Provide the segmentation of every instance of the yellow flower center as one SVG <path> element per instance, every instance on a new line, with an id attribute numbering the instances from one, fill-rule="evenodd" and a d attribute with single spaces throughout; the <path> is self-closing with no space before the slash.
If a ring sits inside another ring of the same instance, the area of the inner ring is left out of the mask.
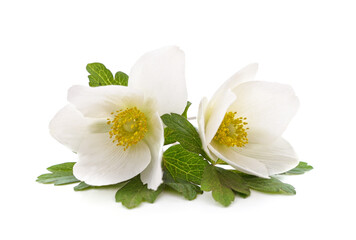
<path id="1" fill-rule="evenodd" d="M 236 112 L 227 112 L 225 115 L 223 120 L 218 130 L 213 139 L 217 141 L 222 144 L 232 147 L 234 146 L 241 147 L 245 146 L 248 142 L 247 133 L 248 128 L 245 126 L 247 125 L 246 118 L 241 117 L 237 118 L 235 118 Z"/>
<path id="2" fill-rule="evenodd" d="M 127 108 L 126 110 L 121 110 L 111 113 L 113 119 L 108 118 L 107 124 L 111 125 L 111 131 L 109 131 L 110 138 L 113 138 L 112 142 L 117 142 L 116 146 L 124 146 L 124 150 L 133 145 L 138 143 L 139 141 L 143 139 L 147 131 L 147 120 L 144 114 L 139 110 L 135 107 L 131 108 Z"/>

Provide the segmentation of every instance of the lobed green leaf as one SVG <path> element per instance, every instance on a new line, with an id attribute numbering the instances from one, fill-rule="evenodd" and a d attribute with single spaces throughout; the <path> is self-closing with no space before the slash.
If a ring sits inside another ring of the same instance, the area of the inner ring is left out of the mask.
<path id="1" fill-rule="evenodd" d="M 147 202 L 152 203 L 156 200 L 157 196 L 162 192 L 162 184 L 156 191 L 149 189 L 148 189 L 146 184 L 144 185 L 140 179 L 139 175 L 132 179 L 123 187 L 117 191 L 115 196 L 116 200 L 116 202 L 121 202 L 123 206 L 124 206 L 130 209 L 134 208 L 138 206 L 143 202 Z"/>
<path id="2" fill-rule="evenodd" d="M 63 172 L 61 171 L 68 172 L 73 172 L 73 168 L 75 164 L 75 162 L 67 162 L 65 163 L 57 164 L 47 168 L 47 170 L 53 173 L 56 172 Z"/>
<path id="3" fill-rule="evenodd" d="M 165 137 L 164 145 L 167 145 L 177 142 L 176 137 L 173 130 L 169 128 L 165 127 L 167 128 L 164 128 L 164 139 Z"/>
<path id="4" fill-rule="evenodd" d="M 257 191 L 268 193 L 276 194 L 295 195 L 296 193 L 295 189 L 292 185 L 284 183 L 281 181 L 274 177 L 270 177 L 270 179 L 266 179 L 250 175 L 245 174 L 241 174 L 241 175 L 249 187 Z"/>
<path id="5" fill-rule="evenodd" d="M 62 185 L 80 182 L 79 180 L 74 177 L 73 172 L 73 167 L 75 163 L 76 162 L 69 162 L 65 163 L 54 165 L 46 169 L 52 173 L 43 174 L 39 176 L 38 177 L 36 181 L 42 183 L 47 184 Z"/>
<path id="6" fill-rule="evenodd" d="M 164 129 L 164 134 L 165 140 L 164 145 L 172 144 L 173 143 L 177 142 L 176 136 L 174 131 L 171 129 L 167 127 L 165 128 Z M 187 119 L 187 113 L 192 103 L 188 101 L 187 100 L 187 104 L 184 111 L 181 115 L 185 118 Z"/>
<path id="7" fill-rule="evenodd" d="M 198 133 L 193 125 L 184 117 L 178 114 L 172 113 L 170 114 L 165 114 L 161 117 L 164 124 L 170 129 L 171 129 L 175 139 L 182 145 L 182 147 L 191 152 L 197 153 L 200 154 L 205 155 L 205 153 L 202 149 L 202 145 L 199 134 Z"/>
<path id="8" fill-rule="evenodd" d="M 81 182 L 73 188 L 75 189 L 73 190 L 77 191 L 81 191 L 91 189 L 96 187 L 89 185 L 84 182 Z"/>
<path id="9" fill-rule="evenodd" d="M 303 174 L 308 171 L 312 170 L 314 168 L 310 165 L 307 164 L 309 163 L 303 162 L 299 162 L 298 166 L 293 169 L 290 170 L 282 174 L 289 175 L 296 175 Z"/>
<path id="10" fill-rule="evenodd" d="M 219 179 L 219 174 L 215 167 L 211 165 L 207 165 L 205 168 L 201 183 L 201 190 L 206 191 L 212 191 L 212 195 L 215 200 L 224 206 L 228 206 L 234 201 L 235 197 L 235 195 L 231 188 L 227 187 L 226 185 L 222 183 L 220 177 Z"/>
<path id="11" fill-rule="evenodd" d="M 216 167 L 215 168 L 218 173 L 219 178 L 221 183 L 235 191 L 246 196 L 248 196 L 250 195 L 250 191 L 249 187 L 242 177 L 238 174 L 228 170 L 222 168 Z"/>
<path id="12" fill-rule="evenodd" d="M 183 195 L 186 199 L 191 200 L 195 199 L 196 198 L 198 194 L 202 194 L 203 193 L 200 189 L 200 187 L 196 185 L 181 179 L 175 179 L 168 173 L 170 172 L 165 171 L 164 174 L 163 178 L 164 182 L 165 185 L 171 188 L 177 192 Z"/>
<path id="13" fill-rule="evenodd" d="M 115 74 L 114 85 L 128 86 L 128 82 L 129 76 L 123 72 L 120 71 Z"/>
<path id="14" fill-rule="evenodd" d="M 118 85 L 127 86 L 128 84 L 128 75 L 120 71 L 115 74 L 115 78 L 114 79 L 113 75 L 110 70 L 106 68 L 104 64 L 98 63 L 89 63 L 91 64 L 87 64 L 86 68 L 90 75 L 88 76 L 89 80 L 89 85 L 92 87 L 104 86 L 109 85 Z"/>
<path id="15" fill-rule="evenodd" d="M 103 64 L 99 63 L 89 63 L 91 64 L 87 64 L 86 68 L 87 70 L 91 75 L 88 76 L 89 80 L 89 85 L 92 87 L 102 86 L 109 85 L 113 85 L 114 81 L 113 75 L 110 70 L 107 69 Z"/>
<path id="16" fill-rule="evenodd" d="M 163 163 L 166 168 L 173 177 L 175 179 L 180 179 L 198 184 L 200 184 L 204 169 L 208 163 L 204 159 L 204 158 L 199 155 L 195 153 L 190 152 L 186 150 L 179 144 L 171 147 L 164 152 L 163 157 Z"/>
<path id="17" fill-rule="evenodd" d="M 127 181 L 116 184 L 101 186 L 93 186 L 88 184 L 84 182 L 81 182 L 77 185 L 74 188 L 75 191 L 82 191 L 92 189 L 104 189 L 119 188 L 126 184 Z"/>

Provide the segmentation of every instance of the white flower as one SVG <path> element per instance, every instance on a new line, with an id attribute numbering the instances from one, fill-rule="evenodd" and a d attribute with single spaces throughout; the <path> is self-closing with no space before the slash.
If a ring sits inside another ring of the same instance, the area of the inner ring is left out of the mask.
<path id="1" fill-rule="evenodd" d="M 162 114 L 173 112 L 182 113 L 186 105 L 187 97 L 184 68 L 184 53 L 176 47 L 166 47 L 145 54 L 138 60 L 131 70 L 128 87 L 122 86 L 106 86 L 96 87 L 74 86 L 68 90 L 68 100 L 70 104 L 59 111 L 50 123 L 50 131 L 53 137 L 76 152 L 79 159 L 73 170 L 75 177 L 88 184 L 97 186 L 115 184 L 129 179 L 139 174 L 143 183 L 147 183 L 149 188 L 156 189 L 162 183 L 162 171 L 161 167 L 162 151 L 164 141 L 163 126 L 160 118 Z"/>
<path id="2" fill-rule="evenodd" d="M 287 171 L 295 167 L 298 163 L 297 157 L 294 151 L 288 142 L 284 140 L 281 136 L 291 119 L 295 114 L 299 106 L 299 102 L 292 88 L 282 84 L 258 81 L 252 81 L 256 74 L 258 68 L 257 64 L 251 64 L 238 72 L 229 79 L 218 89 L 209 102 L 204 97 L 199 105 L 198 120 L 199 132 L 204 149 L 213 160 L 221 159 L 236 169 L 243 172 L 265 178 L 269 176 Z"/>

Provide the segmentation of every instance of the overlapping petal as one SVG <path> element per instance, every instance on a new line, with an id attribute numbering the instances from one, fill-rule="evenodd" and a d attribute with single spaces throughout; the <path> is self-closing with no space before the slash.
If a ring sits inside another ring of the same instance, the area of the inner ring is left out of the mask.
<path id="1" fill-rule="evenodd" d="M 68 146 L 74 151 L 78 152 L 79 160 L 75 165 L 73 171 L 75 176 L 88 184 L 97 186 L 113 184 L 127 180 L 141 173 L 141 180 L 152 189 L 156 189 L 162 182 L 162 173 L 161 164 L 164 139 L 163 132 L 163 125 L 159 115 L 172 112 L 179 113 L 183 112 L 187 99 L 187 93 L 184 72 L 184 53 L 176 47 L 166 47 L 148 53 L 141 57 L 133 67 L 129 79 L 129 86 L 106 86 L 94 87 L 74 86 L 68 90 L 68 100 L 71 104 L 60 111 L 50 123 L 51 134 L 59 141 Z M 117 146 L 109 136 L 110 126 L 107 121 L 112 118 L 117 111 L 125 110 L 132 108 L 136 108 L 144 114 L 148 123 L 148 129 L 143 139 L 124 150 L 124 146 Z"/>
<path id="2" fill-rule="evenodd" d="M 287 141 L 282 138 L 279 138 L 273 142 L 269 144 L 249 144 L 245 147 L 237 150 L 241 155 L 252 158 L 256 159 L 262 163 L 266 166 L 268 171 L 268 175 L 272 175 L 282 173 L 287 171 L 297 166 L 299 161 L 297 155 L 292 147 Z"/>
<path id="3" fill-rule="evenodd" d="M 210 155 L 215 156 L 223 160 L 235 168 L 243 172 L 266 178 L 271 175 L 281 173 L 289 170 L 298 164 L 297 156 L 292 148 L 281 136 L 290 121 L 295 114 L 299 106 L 299 102 L 292 88 L 286 85 L 275 83 L 256 81 L 252 81 L 257 71 L 257 64 L 251 64 L 244 68 L 229 79 L 218 89 L 208 104 L 206 99 L 202 100 L 199 108 L 198 119 L 199 132 L 202 142 L 204 150 Z M 229 147 L 213 140 L 214 137 L 224 117 L 227 112 L 236 112 L 236 117 L 246 117 L 248 132 L 248 143 L 242 147 Z"/>
<path id="4" fill-rule="evenodd" d="M 258 65 L 257 63 L 253 63 L 246 66 L 237 72 L 233 75 L 221 85 L 214 95 L 209 103 L 209 104 L 213 104 L 216 102 L 218 102 L 218 98 L 225 93 L 225 92 L 229 90 L 233 91 L 239 84 L 250 81 L 254 80 L 258 70 Z"/>
<path id="5" fill-rule="evenodd" d="M 265 164 L 252 157 L 246 156 L 238 152 L 236 147 L 230 147 L 220 144 L 213 142 L 209 145 L 209 148 L 214 154 L 227 163 L 238 170 L 239 170 L 245 173 L 255 175 L 264 178 L 268 178 L 269 174 L 268 169 Z"/>
<path id="6" fill-rule="evenodd" d="M 124 86 L 119 86 L 115 85 L 96 87 L 89 87 L 76 85 L 72 87 L 68 90 L 68 101 L 74 105 L 83 115 L 87 117 L 100 118 L 109 116 L 111 112 L 115 111 L 119 109 L 125 108 L 128 102 L 132 99 L 134 99 L 138 102 L 143 101 L 143 95 L 136 91 L 130 89 Z M 125 105 L 125 99 L 127 100 Z"/>
<path id="7" fill-rule="evenodd" d="M 107 133 L 98 133 L 94 134 L 88 134 L 81 144 L 78 151 L 79 161 L 74 165 L 73 172 L 76 177 L 90 185 L 100 186 L 114 184 L 127 180 L 139 174 L 147 167 L 151 160 L 151 156 L 149 148 L 145 142 L 141 141 L 125 150 L 123 146 L 116 146 L 109 137 Z"/>
<path id="8" fill-rule="evenodd" d="M 205 96 L 201 101 L 199 107 L 197 116 L 197 120 L 200 138 L 202 143 L 203 150 L 207 153 L 210 158 L 215 161 L 218 159 L 208 148 L 209 141 L 208 143 L 206 139 L 205 128 L 205 116 L 208 100 Z"/>
<path id="9" fill-rule="evenodd" d="M 162 182 L 162 178 L 163 174 L 161 165 L 162 153 L 163 155 L 162 147 L 164 143 L 164 135 L 163 126 L 162 122 L 158 113 L 157 113 L 152 116 L 149 123 L 150 131 L 145 137 L 145 141 L 149 147 L 151 155 L 151 160 L 149 164 L 145 170 L 141 174 L 141 179 L 144 184 L 147 184 L 148 188 L 156 190 Z"/>
<path id="10" fill-rule="evenodd" d="M 213 107 L 210 113 L 209 113 L 205 116 L 208 120 L 206 123 L 205 132 L 206 136 L 206 140 L 207 142 L 211 142 L 217 131 L 220 125 L 223 120 L 227 110 L 232 103 L 236 100 L 236 96 L 229 90 L 228 90 L 219 98 L 219 102 L 216 103 Z"/>
<path id="11" fill-rule="evenodd" d="M 177 47 L 166 47 L 147 53 L 140 58 L 132 68 L 130 73 L 129 84 L 130 88 L 142 91 L 145 95 L 157 99 L 158 105 L 158 110 L 160 115 L 173 112 L 176 113 L 183 113 L 187 99 L 187 92 L 185 80 L 185 68 L 184 70 L 185 62 L 184 53 Z"/>
<path id="12" fill-rule="evenodd" d="M 232 91 L 240 84 L 254 79 L 255 76 L 258 69 L 258 64 L 250 64 L 236 73 L 225 82 L 216 92 L 211 99 L 207 104 L 206 110 L 204 114 L 205 122 L 205 133 L 207 142 L 211 142 L 222 121 L 227 110 L 234 101 L 235 103 L 237 96 Z"/>
<path id="13" fill-rule="evenodd" d="M 84 118 L 82 114 L 72 105 L 68 104 L 63 108 L 54 116 L 49 125 L 50 134 L 58 141 L 64 145 L 70 148 L 72 151 L 77 152 L 80 144 L 82 140 L 87 133 L 87 128 L 86 128 L 88 120 Z"/>
<path id="14" fill-rule="evenodd" d="M 289 123 L 296 113 L 299 106 L 299 101 L 291 87 L 285 84 L 257 81 L 252 81 L 241 84 L 233 90 L 236 96 L 236 101 L 229 107 L 228 111 L 236 112 L 240 116 L 246 117 L 247 119 L 249 130 L 249 142 L 254 143 L 269 143 L 280 137 L 287 127 Z"/>

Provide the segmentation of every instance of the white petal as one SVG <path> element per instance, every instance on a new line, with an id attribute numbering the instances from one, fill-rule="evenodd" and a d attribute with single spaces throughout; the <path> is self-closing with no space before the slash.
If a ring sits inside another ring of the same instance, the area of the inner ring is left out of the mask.
<path id="1" fill-rule="evenodd" d="M 95 134 L 88 134 L 81 144 L 78 152 L 79 160 L 75 165 L 73 169 L 74 176 L 80 180 L 85 182 L 90 185 L 98 186 L 114 184 L 127 180 L 141 173 L 148 165 L 151 159 L 150 151 L 146 143 L 143 140 L 125 150 L 122 146 L 116 146 L 110 138 L 108 133 L 97 133 Z"/>
<path id="2" fill-rule="evenodd" d="M 206 129 L 205 127 L 206 141 L 208 143 L 210 143 L 215 135 L 220 125 L 223 120 L 228 108 L 229 108 L 231 104 L 235 101 L 236 97 L 230 90 L 228 90 L 223 94 L 219 96 L 219 101 L 212 105 L 211 106 L 209 102 L 207 109 L 205 113 Z"/>
<path id="3" fill-rule="evenodd" d="M 243 148 L 241 148 L 240 154 L 248 157 L 253 158 L 258 160 L 266 166 L 270 175 L 282 173 L 287 171 L 297 166 L 299 161 L 296 154 L 291 146 L 288 142 L 281 138 L 280 138 L 271 144 L 248 144 Z"/>
<path id="4" fill-rule="evenodd" d="M 90 133 L 108 133 L 111 129 L 111 125 L 107 124 L 107 118 L 88 118 L 87 131 Z"/>
<path id="5" fill-rule="evenodd" d="M 226 81 L 220 87 L 217 91 L 217 93 L 223 93 L 228 90 L 232 90 L 240 84 L 249 81 L 254 80 L 258 70 L 258 65 L 257 63 L 253 63 L 246 66 L 240 70 L 232 76 Z"/>
<path id="6" fill-rule="evenodd" d="M 115 86 L 111 85 L 109 86 L 92 87 L 80 86 L 74 86 L 69 89 L 68 94 L 68 101 L 72 103 L 83 115 L 87 117 L 104 118 L 110 116 L 110 113 L 127 107 L 127 103 L 132 101 L 133 98 L 136 101 L 143 102 L 143 95 L 137 92 L 133 91 L 127 87 L 123 86 Z"/>
<path id="7" fill-rule="evenodd" d="M 181 114 L 184 110 L 187 99 L 187 92 L 185 80 L 185 75 L 184 64 L 185 66 L 184 53 L 177 47 L 166 47 L 145 54 L 138 60 L 131 70 L 129 81 L 129 87 L 143 92 L 147 96 L 157 99 L 159 114 L 161 115 L 172 112 Z"/>
<path id="8" fill-rule="evenodd" d="M 208 101 L 206 97 L 202 99 L 200 103 L 198 112 L 197 117 L 198 126 L 198 130 L 202 144 L 203 149 L 212 160 L 216 161 L 217 159 L 217 158 L 208 148 L 208 142 L 206 141 L 205 128 L 205 114 Z"/>
<path id="9" fill-rule="evenodd" d="M 228 111 L 237 112 L 237 116 L 246 117 L 247 119 L 249 129 L 248 134 L 249 143 L 268 143 L 272 142 L 282 135 L 288 124 L 296 112 L 299 106 L 299 102 L 293 90 L 290 86 L 282 84 L 256 81 L 252 81 L 241 84 L 233 90 L 236 95 L 236 100 L 230 107 Z"/>
<path id="10" fill-rule="evenodd" d="M 156 190 L 162 182 L 162 178 L 163 174 L 161 165 L 162 161 L 162 157 L 164 140 L 163 124 L 158 113 L 155 113 L 149 121 L 149 131 L 144 138 L 150 150 L 151 156 L 151 162 L 147 167 L 141 174 L 141 179 L 144 184 L 147 184 L 148 188 Z"/>
<path id="11" fill-rule="evenodd" d="M 258 64 L 250 64 L 242 69 L 236 73 L 225 82 L 214 94 L 212 98 L 209 102 L 206 108 L 204 116 L 205 118 L 206 132 L 206 139 L 207 143 L 210 143 L 219 127 L 224 117 L 227 110 L 236 98 L 231 91 L 237 86 L 242 83 L 248 81 L 253 80 L 257 72 L 258 68 Z"/>
<path id="12" fill-rule="evenodd" d="M 50 134 L 57 140 L 64 145 L 70 148 L 72 151 L 77 152 L 81 141 L 87 132 L 86 128 L 87 126 L 87 121 L 79 111 L 75 109 L 74 105 L 67 105 L 58 112 L 51 121 L 49 125 Z"/>
<path id="13" fill-rule="evenodd" d="M 249 157 L 241 154 L 237 151 L 236 152 L 237 148 L 232 147 L 228 147 L 224 145 L 213 142 L 209 145 L 209 149 L 217 156 L 236 169 L 240 171 L 245 173 L 250 174 L 264 178 L 268 178 L 269 177 L 269 173 L 267 168 L 265 164 L 254 158 Z"/>

